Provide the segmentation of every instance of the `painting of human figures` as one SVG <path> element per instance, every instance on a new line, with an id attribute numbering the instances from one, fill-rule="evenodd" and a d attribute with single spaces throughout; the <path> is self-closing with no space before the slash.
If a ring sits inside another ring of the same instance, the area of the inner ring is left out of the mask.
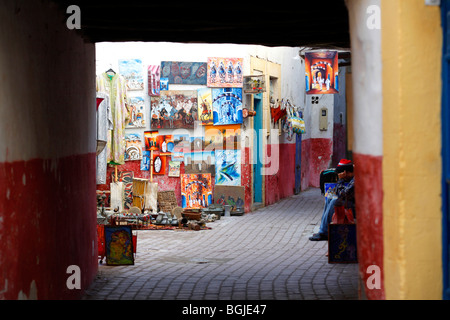
<path id="1" fill-rule="evenodd" d="M 338 75 L 338 51 L 319 51 L 317 52 L 305 52 L 305 74 L 306 94 L 334 94 L 339 92 Z"/>
<path id="2" fill-rule="evenodd" d="M 211 57 L 207 59 L 207 86 L 219 88 L 230 87 L 242 88 L 243 84 L 243 58 L 229 58 Z"/>
<path id="3" fill-rule="evenodd" d="M 197 90 L 169 90 L 167 91 L 161 91 L 159 97 L 151 97 L 151 128 L 154 129 L 166 128 L 171 129 L 181 128 L 192 129 L 194 128 L 194 123 L 197 119 L 198 115 Z"/>
<path id="4" fill-rule="evenodd" d="M 241 124 L 243 120 L 242 105 L 242 88 L 213 88 L 212 91 L 213 120 L 214 125 L 222 125 L 237 124 Z"/>

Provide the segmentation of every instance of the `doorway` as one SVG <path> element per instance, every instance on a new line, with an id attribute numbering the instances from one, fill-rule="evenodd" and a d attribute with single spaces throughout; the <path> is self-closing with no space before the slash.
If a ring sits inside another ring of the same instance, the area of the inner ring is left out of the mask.
<path id="1" fill-rule="evenodd" d="M 263 143 L 262 139 L 263 135 L 261 134 L 263 121 L 262 122 L 263 112 L 263 100 L 262 93 L 254 95 L 253 99 L 254 109 L 256 111 L 256 115 L 254 117 L 254 137 L 253 146 L 254 144 L 253 153 L 253 157 L 254 161 L 253 168 L 254 175 L 253 184 L 254 195 L 253 196 L 253 204 L 257 207 L 262 205 L 263 198 L 262 195 L 262 183 L 263 183 L 261 155 L 263 155 Z"/>

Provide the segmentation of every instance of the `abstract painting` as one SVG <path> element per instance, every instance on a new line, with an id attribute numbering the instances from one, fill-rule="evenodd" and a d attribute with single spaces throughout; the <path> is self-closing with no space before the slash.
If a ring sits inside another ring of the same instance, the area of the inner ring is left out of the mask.
<path id="1" fill-rule="evenodd" d="M 216 125 L 240 124 L 243 120 L 242 105 L 242 88 L 216 88 L 212 90 L 213 121 L 215 126 Z"/>
<path id="2" fill-rule="evenodd" d="M 194 129 L 194 123 L 197 119 L 198 110 L 197 99 L 197 90 L 182 90 L 178 91 L 171 90 L 167 91 L 161 91 L 159 97 L 151 97 L 151 129 L 167 128 L 171 129 L 181 128 Z"/>
<path id="3" fill-rule="evenodd" d="M 242 88 L 243 84 L 243 58 L 226 58 L 210 57 L 207 61 L 207 87 L 217 87 L 221 88 L 232 87 Z"/>
<path id="4" fill-rule="evenodd" d="M 198 116 L 201 125 L 212 125 L 213 123 L 212 108 L 212 93 L 210 88 L 200 88 L 202 89 L 198 89 Z"/>
<path id="5" fill-rule="evenodd" d="M 160 65 L 149 65 L 148 68 L 148 95 L 151 96 L 159 96 L 160 90 Z"/>
<path id="6" fill-rule="evenodd" d="M 244 207 L 245 191 L 245 187 L 241 186 L 230 186 L 216 185 L 214 188 L 214 203 L 222 205 L 231 205 L 231 211 L 236 211 L 237 208 L 243 209 Z"/>
<path id="7" fill-rule="evenodd" d="M 241 150 L 216 150 L 215 153 L 215 185 L 224 185 L 241 186 Z"/>
<path id="8" fill-rule="evenodd" d="M 144 88 L 143 71 L 143 65 L 141 59 L 131 59 L 129 60 L 119 60 L 119 71 L 121 75 L 125 78 L 126 82 L 126 86 L 128 91 L 143 90 Z"/>
<path id="9" fill-rule="evenodd" d="M 319 51 L 317 52 L 305 52 L 305 74 L 306 94 L 334 94 L 339 92 L 338 79 L 338 51 Z"/>
<path id="10" fill-rule="evenodd" d="M 209 173 L 214 176 L 215 174 L 215 155 L 213 151 L 206 151 L 202 152 L 195 152 L 185 153 L 184 155 L 185 173 L 189 174 L 192 173 Z"/>
<path id="11" fill-rule="evenodd" d="M 126 148 L 125 153 L 125 161 L 140 160 L 142 159 L 142 139 L 140 134 L 136 133 L 129 133 L 125 135 Z"/>
<path id="12" fill-rule="evenodd" d="M 134 253 L 132 230 L 131 226 L 111 226 L 105 225 L 104 228 L 105 239 L 106 259 L 106 265 L 134 265 L 134 258 L 133 251 Z"/>
<path id="13" fill-rule="evenodd" d="M 168 78 L 169 84 L 187 84 L 206 85 L 207 81 L 207 77 L 206 74 L 207 70 L 207 66 L 206 62 L 187 62 L 165 61 L 161 61 L 161 67 L 162 77 Z"/>
<path id="14" fill-rule="evenodd" d="M 188 209 L 192 209 L 205 208 L 212 204 L 212 196 L 211 174 L 181 174 L 181 196 L 182 208 Z"/>
<path id="15" fill-rule="evenodd" d="M 129 119 L 126 125 L 126 128 L 141 128 L 146 126 L 145 111 L 145 105 L 144 98 L 139 96 L 135 96 L 137 97 L 131 97 L 129 98 L 128 107 L 128 114 Z"/>

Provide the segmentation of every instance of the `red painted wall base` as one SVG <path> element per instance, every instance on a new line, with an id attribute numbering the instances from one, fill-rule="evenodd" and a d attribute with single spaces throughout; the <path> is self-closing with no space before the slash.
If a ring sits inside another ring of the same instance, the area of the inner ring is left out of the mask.
<path id="1" fill-rule="evenodd" d="M 0 163 L 0 193 L 2 197 L 0 204 L 0 299 L 16 300 L 20 297 L 43 299 L 78 299 L 93 280 L 98 269 L 96 226 L 95 165 L 95 153 L 68 157 L 55 160 L 33 159 L 35 160 Z M 80 267 L 81 290 L 75 289 L 69 290 L 66 285 L 66 281 L 72 274 L 66 273 L 69 265 L 76 265 Z"/>
<path id="2" fill-rule="evenodd" d="M 382 208 L 383 200 L 382 177 L 382 157 L 353 153 L 353 158 L 355 166 L 355 184 L 357 231 L 358 256 L 360 275 L 364 285 L 365 290 L 365 294 L 368 299 L 385 299 L 383 269 L 383 212 Z M 381 289 L 368 289 L 366 283 L 368 278 L 373 273 L 367 273 L 367 268 L 372 265 L 378 266 L 381 271 Z"/>

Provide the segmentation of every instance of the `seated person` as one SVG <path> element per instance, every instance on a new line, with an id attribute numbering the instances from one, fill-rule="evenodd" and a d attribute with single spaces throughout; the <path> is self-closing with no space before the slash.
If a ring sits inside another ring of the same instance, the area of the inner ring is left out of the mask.
<path id="1" fill-rule="evenodd" d="M 331 222 L 335 206 L 343 206 L 346 208 L 351 208 L 355 216 L 354 184 L 353 165 L 351 161 L 346 159 L 342 159 L 337 166 L 336 171 L 339 180 L 334 188 L 330 193 L 332 195 L 326 197 L 324 210 L 322 216 L 319 232 L 312 235 L 308 240 L 315 241 L 319 241 L 328 240 L 328 226 Z"/>

